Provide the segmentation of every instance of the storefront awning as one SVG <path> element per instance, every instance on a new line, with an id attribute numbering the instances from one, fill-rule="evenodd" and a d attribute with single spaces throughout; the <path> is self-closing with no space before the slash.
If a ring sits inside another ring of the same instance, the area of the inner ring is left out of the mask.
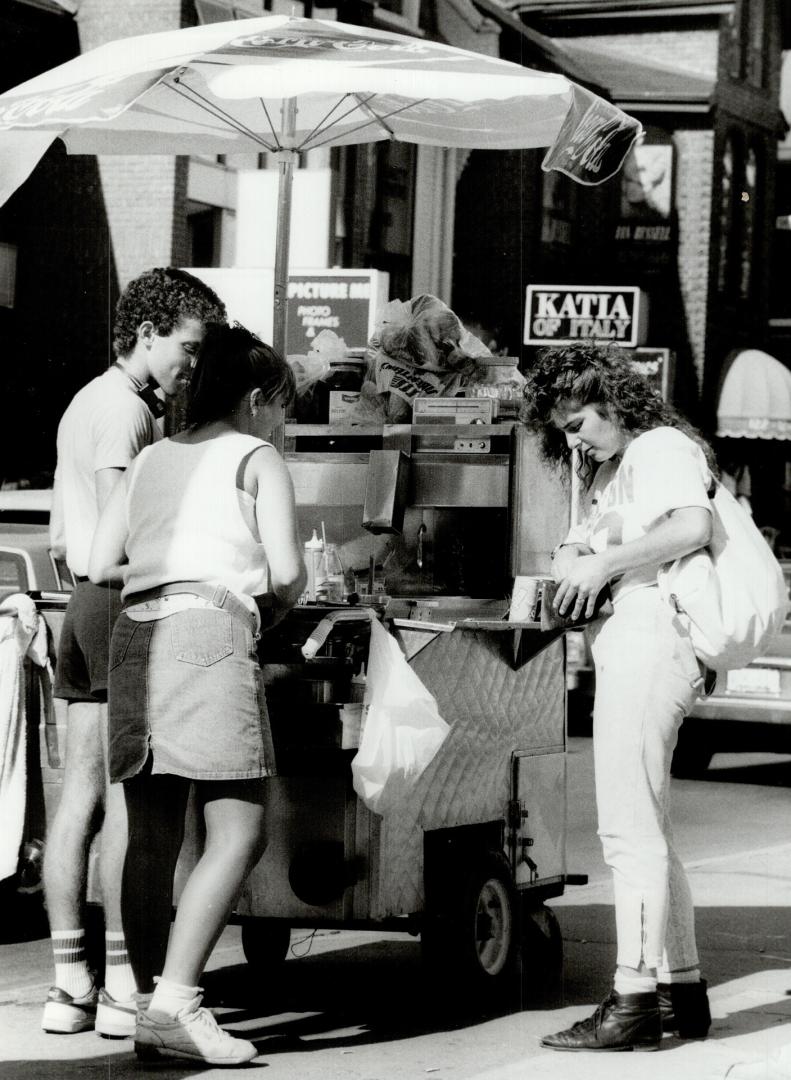
<path id="1" fill-rule="evenodd" d="M 561 43 L 531 28 L 523 22 L 519 16 L 509 9 L 508 0 L 473 0 L 474 6 L 506 29 L 514 31 L 523 39 L 527 52 L 524 63 L 529 66 L 531 56 L 546 70 L 556 71 L 587 87 L 596 93 L 609 98 L 610 92 L 597 76 L 595 69 L 586 63 L 583 58 L 574 54 L 565 41 Z"/>
<path id="2" fill-rule="evenodd" d="M 627 111 L 677 111 L 699 113 L 707 113 L 711 107 L 716 77 L 690 72 L 687 68 L 643 59 L 631 60 L 620 50 L 608 48 L 604 43 L 597 43 L 596 47 L 578 45 L 572 40 L 563 40 L 563 47 L 572 59 L 588 70 L 599 85 L 605 87 L 611 100 Z"/>
<path id="3" fill-rule="evenodd" d="M 733 438 L 791 439 L 791 371 L 771 355 L 756 349 L 747 349 L 737 354 L 727 371 L 722 386 L 717 411 L 717 436 Z"/>

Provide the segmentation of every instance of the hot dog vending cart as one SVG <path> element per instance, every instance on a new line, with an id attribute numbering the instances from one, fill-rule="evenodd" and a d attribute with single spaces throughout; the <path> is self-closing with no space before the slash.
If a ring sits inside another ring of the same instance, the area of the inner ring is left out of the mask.
<path id="1" fill-rule="evenodd" d="M 378 579 L 387 589 L 357 605 L 308 604 L 297 606 L 277 628 L 263 635 L 260 645 L 279 774 L 267 783 L 269 848 L 251 874 L 236 910 L 248 963 L 272 963 L 285 957 L 292 927 L 378 928 L 420 934 L 425 961 L 455 981 L 488 993 L 506 985 L 517 961 L 522 934 L 557 950 L 557 928 L 544 902 L 581 877 L 566 873 L 565 644 L 559 633 L 542 633 L 537 622 L 513 623 L 506 620 L 514 575 L 547 573 L 549 552 L 567 523 L 568 497 L 538 458 L 537 447 L 519 424 L 507 422 L 415 424 L 373 428 L 287 425 L 285 450 L 295 487 L 302 537 L 321 530 L 339 551 L 348 582 Z M 419 780 L 380 813 L 373 813 L 353 789 L 351 765 L 366 720 L 362 697 L 373 616 L 394 634 L 409 665 L 433 696 L 450 731 Z M 330 612 L 341 612 L 312 658 L 304 658 L 305 642 Z M 175 888 L 200 848 L 197 828 L 186 838 Z"/>

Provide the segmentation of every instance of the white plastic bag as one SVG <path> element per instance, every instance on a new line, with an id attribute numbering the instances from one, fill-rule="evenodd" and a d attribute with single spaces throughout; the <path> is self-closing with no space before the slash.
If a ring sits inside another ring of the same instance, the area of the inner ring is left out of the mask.
<path id="1" fill-rule="evenodd" d="M 439 715 L 435 698 L 409 666 L 397 642 L 378 621 L 373 620 L 371 630 L 363 731 L 359 749 L 351 763 L 354 789 L 369 809 L 382 815 L 406 796 L 433 759 L 448 733 L 450 727 Z"/>
<path id="2" fill-rule="evenodd" d="M 692 553 L 663 567 L 658 574 L 658 584 L 663 597 L 690 619 L 690 637 L 697 656 L 711 669 L 718 672 L 744 667 L 761 654 L 771 637 L 780 631 L 789 605 L 782 569 L 752 519 L 722 484 L 718 484 L 712 501 L 713 533 L 708 547 Z"/>

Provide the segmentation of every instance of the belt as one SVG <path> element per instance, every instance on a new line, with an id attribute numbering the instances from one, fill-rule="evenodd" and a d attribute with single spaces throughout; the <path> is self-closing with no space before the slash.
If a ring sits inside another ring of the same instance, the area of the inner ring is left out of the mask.
<path id="1" fill-rule="evenodd" d="M 123 589 L 123 584 L 120 582 L 104 582 L 96 587 L 118 590 Z M 73 579 L 76 584 L 90 583 L 90 578 L 86 576 L 83 576 L 72 574 Z"/>
<path id="2" fill-rule="evenodd" d="M 224 610 L 249 624 L 255 636 L 257 632 L 257 619 L 255 614 L 232 592 L 224 585 L 215 586 L 204 582 L 183 581 L 169 583 L 150 589 L 128 595 L 124 599 L 123 608 L 169 595 L 191 593 L 209 601 L 213 606 Z"/>

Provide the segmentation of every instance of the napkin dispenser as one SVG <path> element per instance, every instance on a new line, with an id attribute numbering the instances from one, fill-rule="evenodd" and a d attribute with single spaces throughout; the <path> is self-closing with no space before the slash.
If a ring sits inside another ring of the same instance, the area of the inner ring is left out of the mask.
<path id="1" fill-rule="evenodd" d="M 374 450 L 370 451 L 366 482 L 362 525 L 368 531 L 375 534 L 388 533 L 397 534 L 402 532 L 408 492 L 410 459 L 402 450 Z"/>

